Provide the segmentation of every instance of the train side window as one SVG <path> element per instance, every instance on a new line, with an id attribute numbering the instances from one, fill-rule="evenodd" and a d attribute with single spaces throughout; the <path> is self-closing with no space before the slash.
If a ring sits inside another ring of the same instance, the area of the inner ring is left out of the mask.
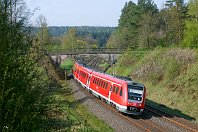
<path id="1" fill-rule="evenodd" d="M 95 78 L 95 84 L 97 84 L 97 78 Z"/>
<path id="2" fill-rule="evenodd" d="M 100 83 L 100 87 L 102 87 L 103 81 L 101 79 Z"/>
<path id="3" fill-rule="evenodd" d="M 106 88 L 106 82 L 103 82 L 103 88 Z"/>
<path id="4" fill-rule="evenodd" d="M 95 78 L 93 78 L 93 82 L 95 85 Z"/>
<path id="5" fill-rule="evenodd" d="M 106 84 L 107 83 L 103 81 L 103 88 L 105 88 Z"/>
<path id="6" fill-rule="evenodd" d="M 103 82 L 104 81 L 100 80 L 100 87 L 102 87 Z"/>
<path id="7" fill-rule="evenodd" d="M 102 87 L 102 80 L 100 80 L 99 86 Z"/>
<path id="8" fill-rule="evenodd" d="M 101 80 L 97 79 L 97 85 L 99 86 L 100 81 Z"/>
<path id="9" fill-rule="evenodd" d="M 100 86 L 100 84 L 101 80 L 99 78 L 98 80 L 98 86 Z"/>
<path id="10" fill-rule="evenodd" d="M 115 92 L 116 87 L 114 85 L 113 89 L 113 92 Z"/>
<path id="11" fill-rule="evenodd" d="M 101 87 L 104 88 L 105 82 L 103 81 L 102 80 Z"/>
<path id="12" fill-rule="evenodd" d="M 107 89 L 108 83 L 106 81 L 105 85 L 105 89 Z"/>
<path id="13" fill-rule="evenodd" d="M 98 86 L 99 81 L 100 80 L 96 79 L 96 83 Z"/>
<path id="14" fill-rule="evenodd" d="M 119 89 L 120 88 L 116 87 L 116 91 L 115 91 L 117 95 Z"/>
<path id="15" fill-rule="evenodd" d="M 108 87 L 108 83 L 106 83 L 106 90 Z"/>
<path id="16" fill-rule="evenodd" d="M 112 84 L 110 87 L 110 91 L 112 91 Z"/>
<path id="17" fill-rule="evenodd" d="M 121 86 L 120 92 L 120 96 L 122 96 L 122 91 L 123 93 L 122 88 Z"/>

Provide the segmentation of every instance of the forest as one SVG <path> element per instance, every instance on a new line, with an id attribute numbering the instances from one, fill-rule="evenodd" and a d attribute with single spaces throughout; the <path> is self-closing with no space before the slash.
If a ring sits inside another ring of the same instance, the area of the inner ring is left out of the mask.
<path id="1" fill-rule="evenodd" d="M 185 0 L 168 0 L 164 3 L 164 7 L 159 10 L 156 4 L 151 0 L 138 0 L 137 4 L 131 1 L 126 3 L 122 11 L 121 16 L 119 20 L 119 24 L 116 30 L 110 38 L 107 44 L 107 47 L 118 47 L 116 48 L 125 47 L 125 48 L 129 47 L 132 49 L 152 49 L 157 46 L 166 47 L 183 47 L 198 48 L 198 38 L 197 40 L 198 32 L 198 22 L 197 24 L 198 16 L 198 0 L 190 0 L 188 4 L 183 2 Z"/>

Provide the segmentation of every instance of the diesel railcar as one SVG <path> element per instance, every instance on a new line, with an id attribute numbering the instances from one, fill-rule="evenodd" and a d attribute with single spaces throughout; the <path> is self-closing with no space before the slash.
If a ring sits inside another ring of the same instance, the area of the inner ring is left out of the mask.
<path id="1" fill-rule="evenodd" d="M 85 88 L 91 93 L 95 95 L 97 97 L 103 100 L 109 104 L 113 106 L 119 111 L 128 114 L 138 115 L 141 114 L 144 109 L 145 104 L 145 100 L 146 90 L 145 86 L 130 79 L 124 77 L 120 77 L 107 74 L 99 72 L 87 67 L 81 63 L 75 62 L 74 67 L 72 71 L 74 78 L 77 81 Z"/>

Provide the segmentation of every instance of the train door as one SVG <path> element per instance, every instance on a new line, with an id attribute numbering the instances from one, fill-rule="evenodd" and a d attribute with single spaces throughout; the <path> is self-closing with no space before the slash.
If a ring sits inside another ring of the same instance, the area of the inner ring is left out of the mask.
<path id="1" fill-rule="evenodd" d="M 117 103 L 118 103 L 120 99 L 119 92 L 121 88 L 121 86 L 117 84 L 113 84 L 112 89 L 111 96 L 111 100 Z"/>
<path id="2" fill-rule="evenodd" d="M 76 78 L 79 79 L 79 70 L 78 68 Z"/>
<path id="3" fill-rule="evenodd" d="M 90 86 L 90 82 L 92 75 L 90 74 L 88 74 L 87 85 L 88 89 Z"/>
<path id="4" fill-rule="evenodd" d="M 108 95 L 108 104 L 112 103 L 111 102 L 111 94 L 113 86 L 113 83 L 111 83 Z"/>

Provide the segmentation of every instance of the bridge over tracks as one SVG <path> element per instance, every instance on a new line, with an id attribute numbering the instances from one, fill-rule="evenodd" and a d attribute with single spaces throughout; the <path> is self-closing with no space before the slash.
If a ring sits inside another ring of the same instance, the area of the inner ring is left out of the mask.
<path id="1" fill-rule="evenodd" d="M 110 48 L 74 48 L 76 49 L 64 50 L 63 49 L 51 50 L 47 51 L 47 54 L 52 55 L 50 56 L 57 55 L 72 55 L 87 54 L 122 54 L 126 49 Z"/>
<path id="2" fill-rule="evenodd" d="M 72 56 L 76 58 L 81 58 L 83 56 L 96 55 L 106 60 L 110 63 L 116 62 L 114 61 L 118 59 L 117 58 L 127 49 L 110 48 L 74 48 L 76 49 L 65 50 L 61 49 L 53 50 L 46 51 L 46 55 L 47 54 L 52 57 L 56 64 L 59 65 L 69 56 Z"/>

